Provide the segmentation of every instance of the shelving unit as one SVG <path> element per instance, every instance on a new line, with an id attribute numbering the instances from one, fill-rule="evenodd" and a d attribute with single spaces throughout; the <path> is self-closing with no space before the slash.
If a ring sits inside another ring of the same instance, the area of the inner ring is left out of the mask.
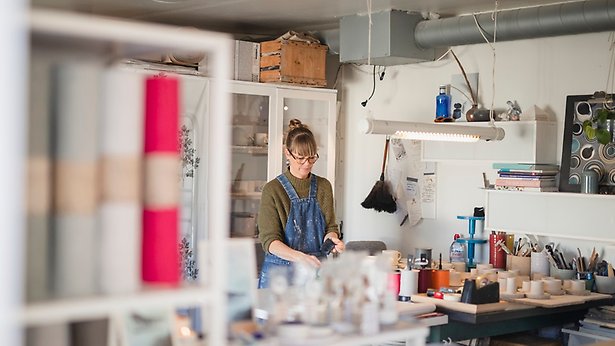
<path id="1" fill-rule="evenodd" d="M 230 183 L 228 173 L 230 151 L 218 149 L 230 147 L 228 82 L 233 41 L 227 35 L 196 30 L 178 31 L 176 27 L 136 22 L 41 9 L 28 9 L 25 5 L 8 9 L 8 15 L 18 23 L 10 22 L 9 35 L 14 35 L 7 50 L 18 56 L 26 51 L 21 46 L 27 46 L 29 33 L 33 47 L 44 46 L 46 50 L 55 49 L 67 56 L 96 55 L 108 61 L 146 52 L 166 51 L 189 52 L 197 49 L 207 54 L 212 73 L 209 112 L 216 115 L 203 120 L 205 130 L 199 139 L 207 153 L 203 153 L 203 173 L 198 183 L 199 204 L 195 206 L 198 213 L 205 216 L 206 224 L 201 226 L 207 234 L 208 243 L 225 245 L 229 226 L 229 196 L 227 188 Z M 15 99 L 7 101 L 10 120 L 3 132 L 11 143 L 3 146 L 11 155 L 2 154 L 6 164 L 14 168 L 3 174 L 3 181 L 12 186 L 4 191 L 0 201 L 3 222 L 2 243 L 14 249 L 1 252 L 0 270 L 3 288 L 0 298 L 0 307 L 3 315 L 0 319 L 0 345 L 21 345 L 21 329 L 29 325 L 38 325 L 55 322 L 82 321 L 108 316 L 116 312 L 127 313 L 134 309 L 147 308 L 172 308 L 198 305 L 217 318 L 208 321 L 207 342 L 211 345 L 225 345 L 227 341 L 226 311 L 227 307 L 226 284 L 226 261 L 225 246 L 211 246 L 207 254 L 210 264 L 207 268 L 207 286 L 183 287 L 172 289 L 146 289 L 133 294 L 54 300 L 23 305 L 21 294 L 23 286 L 22 250 L 24 244 L 25 226 L 23 220 L 23 179 L 15 174 L 21 174 L 25 156 L 24 143 L 27 136 L 23 122 L 28 118 L 26 108 L 19 105 L 19 101 L 27 98 L 25 90 L 18 89 L 2 95 Z M 8 60 L 16 74 L 9 74 L 9 84 L 20 86 L 25 84 L 27 58 L 20 61 Z"/>
<path id="2" fill-rule="evenodd" d="M 514 233 L 525 233 L 546 236 L 596 241 L 603 243 L 615 242 L 615 212 L 615 196 L 609 195 L 586 194 L 559 192 L 500 191 L 496 190 L 486 190 L 486 201 L 485 205 L 486 217 L 485 228 L 501 230 Z"/>
<path id="3" fill-rule="evenodd" d="M 557 123 L 548 121 L 510 121 L 506 122 L 495 122 L 495 126 L 503 128 L 505 132 L 505 138 L 501 141 L 488 142 L 482 141 L 471 143 L 453 143 L 430 141 L 423 141 L 422 161 L 464 161 L 475 160 L 505 162 L 524 162 L 555 163 L 557 146 Z M 488 122 L 463 122 L 454 124 L 458 126 L 491 126 Z"/>

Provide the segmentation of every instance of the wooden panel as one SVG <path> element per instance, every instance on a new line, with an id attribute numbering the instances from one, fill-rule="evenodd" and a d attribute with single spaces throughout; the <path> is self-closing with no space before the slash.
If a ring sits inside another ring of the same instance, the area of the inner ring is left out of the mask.
<path id="1" fill-rule="evenodd" d="M 260 60 L 260 66 L 261 68 L 268 67 L 276 66 L 280 66 L 281 62 L 281 56 L 279 55 L 270 55 L 268 56 L 262 56 Z"/>
<path id="2" fill-rule="evenodd" d="M 532 305 L 541 307 L 550 308 L 572 305 L 582 304 L 590 300 L 595 300 L 608 299 L 612 298 L 611 295 L 596 293 L 592 293 L 586 296 L 564 295 L 556 296 L 552 295 L 549 299 L 540 299 L 522 298 L 513 300 L 517 303 Z"/>
<path id="3" fill-rule="evenodd" d="M 290 77 L 300 77 L 308 79 L 325 79 L 326 46 L 319 45 L 307 44 L 300 42 L 292 42 L 288 41 L 287 44 L 282 45 L 281 62 L 281 67 L 282 75 Z"/>
<path id="4" fill-rule="evenodd" d="M 261 82 L 273 82 L 280 81 L 281 79 L 279 70 L 266 70 L 260 72 L 260 78 Z"/>
<path id="5" fill-rule="evenodd" d="M 260 80 L 263 82 L 269 82 L 286 83 L 321 87 L 326 86 L 325 70 L 326 62 L 326 53 L 328 49 L 327 45 L 314 44 L 292 41 L 269 41 L 261 43 L 261 60 L 260 64 L 261 70 Z"/>
<path id="6" fill-rule="evenodd" d="M 267 41 L 265 42 L 261 42 L 260 47 L 261 45 L 261 54 L 265 55 L 265 54 L 274 52 L 282 50 L 281 49 L 281 45 L 282 45 L 281 41 Z"/>
<path id="7" fill-rule="evenodd" d="M 450 301 L 428 297 L 424 294 L 412 295 L 411 300 L 415 302 L 431 303 L 441 308 L 451 310 L 472 314 L 476 314 L 488 312 L 505 310 L 509 307 L 509 303 L 502 301 L 497 303 L 483 304 L 469 304 L 460 302 Z"/>

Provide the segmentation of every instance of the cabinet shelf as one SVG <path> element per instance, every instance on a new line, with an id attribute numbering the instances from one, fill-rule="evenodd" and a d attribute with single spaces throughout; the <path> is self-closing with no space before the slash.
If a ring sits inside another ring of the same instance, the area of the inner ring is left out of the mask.
<path id="1" fill-rule="evenodd" d="M 231 196 L 232 199 L 260 199 L 262 194 L 261 192 L 254 192 L 252 193 L 232 193 Z"/>
<path id="2" fill-rule="evenodd" d="M 233 153 L 240 153 L 256 155 L 266 155 L 268 152 L 268 147 L 266 146 L 232 146 L 231 148 Z"/>
<path id="3" fill-rule="evenodd" d="M 560 192 L 539 192 L 486 190 L 486 201 L 485 205 L 486 215 L 485 227 L 516 233 L 523 233 L 564 238 L 605 242 L 615 242 L 615 235 L 612 231 L 615 227 L 615 196 L 609 195 L 587 194 Z"/>
<path id="4" fill-rule="evenodd" d="M 26 325 L 35 325 L 87 320 L 108 317 L 115 313 L 125 313 L 135 309 L 166 308 L 172 308 L 184 305 L 201 305 L 206 303 L 210 300 L 211 292 L 203 287 L 192 287 L 188 288 L 168 289 L 147 289 L 131 294 L 103 296 L 97 296 L 56 300 L 29 304 L 22 309 L 21 318 L 22 323 Z"/>

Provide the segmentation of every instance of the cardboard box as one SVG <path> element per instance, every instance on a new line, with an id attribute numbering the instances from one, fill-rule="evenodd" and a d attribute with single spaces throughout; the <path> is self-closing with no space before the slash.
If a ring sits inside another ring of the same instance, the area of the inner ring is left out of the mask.
<path id="1" fill-rule="evenodd" d="M 323 87 L 327 84 L 325 75 L 326 53 L 329 48 L 325 45 L 287 40 L 261 42 L 260 82 L 288 83 L 308 86 Z"/>
<path id="2" fill-rule="evenodd" d="M 235 42 L 234 55 L 234 65 L 233 79 L 237 80 L 259 82 L 260 62 L 260 43 L 236 40 Z"/>

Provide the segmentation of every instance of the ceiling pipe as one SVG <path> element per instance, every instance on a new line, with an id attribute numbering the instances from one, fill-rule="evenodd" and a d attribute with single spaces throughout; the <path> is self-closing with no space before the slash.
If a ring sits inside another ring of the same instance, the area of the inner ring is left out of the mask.
<path id="1" fill-rule="evenodd" d="M 497 41 L 505 41 L 543 37 L 577 34 L 615 30 L 615 0 L 585 0 L 587 1 L 571 2 L 508 10 L 497 11 Z M 476 25 L 473 14 L 449 18 L 421 21 L 416 25 L 414 35 L 417 46 L 424 48 L 432 48 L 484 43 L 485 41 Z M 493 42 L 494 23 L 491 12 L 480 13 L 475 16 L 487 39 Z"/>

